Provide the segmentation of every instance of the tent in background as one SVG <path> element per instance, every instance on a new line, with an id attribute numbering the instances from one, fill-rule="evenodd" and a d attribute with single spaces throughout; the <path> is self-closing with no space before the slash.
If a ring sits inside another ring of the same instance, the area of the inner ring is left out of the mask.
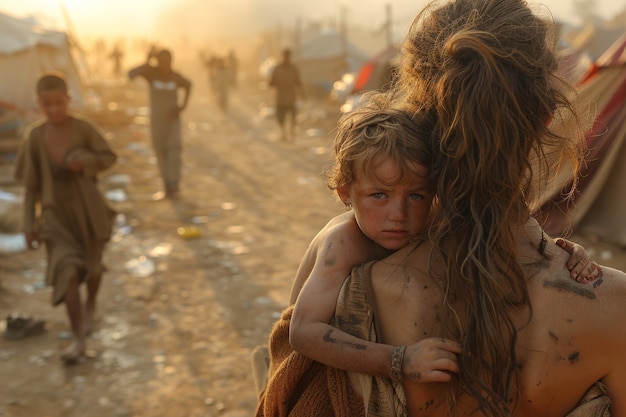
<path id="1" fill-rule="evenodd" d="M 312 86 L 318 87 L 327 93 L 331 90 L 334 82 L 340 79 L 343 74 L 349 72 L 356 72 L 369 58 L 367 54 L 353 44 L 346 40 L 341 33 L 333 29 L 325 29 L 306 38 L 295 52 L 294 60 L 299 67 L 303 83 Z"/>
<path id="2" fill-rule="evenodd" d="M 547 198 L 538 215 L 542 220 L 547 233 L 553 236 L 560 236 L 571 230 L 581 233 L 594 235 L 603 240 L 626 246 L 626 43 L 626 34 L 624 34 L 598 59 L 580 87 L 578 100 L 582 103 L 594 103 L 597 114 L 593 127 L 586 137 L 589 152 L 585 159 L 574 199 L 568 202 L 564 201 L 562 195 L 563 185 L 569 190 L 570 184 L 556 182 L 547 194 Z"/>
<path id="3" fill-rule="evenodd" d="M 373 58 L 367 61 L 360 69 L 357 74 L 351 93 L 356 94 L 374 90 L 383 90 L 389 87 L 389 83 L 391 82 L 394 68 L 397 64 L 399 49 L 394 46 L 389 46 Z"/>
<path id="4" fill-rule="evenodd" d="M 74 105 L 79 106 L 85 104 L 86 97 L 82 75 L 72 53 L 73 47 L 66 33 L 57 31 L 43 29 L 34 21 L 30 19 L 19 19 L 0 13 L 0 98 L 5 101 L 21 108 L 32 108 L 36 106 L 35 95 L 35 84 L 41 72 L 49 70 L 61 71 L 65 75 Z"/>

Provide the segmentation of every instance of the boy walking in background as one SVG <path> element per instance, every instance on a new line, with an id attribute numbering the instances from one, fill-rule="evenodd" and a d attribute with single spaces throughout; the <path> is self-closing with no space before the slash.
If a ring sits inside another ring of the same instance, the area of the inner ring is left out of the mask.
<path id="1" fill-rule="evenodd" d="M 97 296 L 104 267 L 102 263 L 103 252 L 111 234 L 115 213 L 107 204 L 97 186 L 97 174 L 114 164 L 116 156 L 98 130 L 88 122 L 68 114 L 69 97 L 64 76 L 56 73 L 44 73 L 36 84 L 38 104 L 45 117 L 42 121 L 36 122 L 27 129 L 25 141 L 20 149 L 15 174 L 16 179 L 22 181 L 25 188 L 23 220 L 23 230 L 28 248 L 33 249 L 38 247 L 40 242 L 46 245 L 47 261 L 46 284 L 52 286 L 52 305 L 65 304 L 74 339 L 61 357 L 66 364 L 74 364 L 84 357 L 86 348 L 86 334 L 92 331 Z M 82 305 L 79 287 L 84 283 L 88 291 L 86 301 Z"/>

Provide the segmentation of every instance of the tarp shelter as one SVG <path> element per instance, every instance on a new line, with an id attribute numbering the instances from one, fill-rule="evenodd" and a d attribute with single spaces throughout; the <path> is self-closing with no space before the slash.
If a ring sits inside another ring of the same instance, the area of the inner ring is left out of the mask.
<path id="1" fill-rule="evenodd" d="M 66 33 L 58 31 L 42 29 L 33 19 L 20 19 L 1 13 L 0 15 L 0 99 L 22 108 L 32 108 L 36 105 L 35 96 L 35 83 L 42 71 L 53 70 L 61 72 L 65 75 L 74 104 L 79 106 L 84 104 L 85 96 L 81 74 L 72 53 L 72 45 Z"/>
<path id="2" fill-rule="evenodd" d="M 368 61 L 361 67 L 357 74 L 355 82 L 352 89 L 351 94 L 356 94 L 374 90 L 383 90 L 389 87 L 398 56 L 399 52 L 398 48 L 394 46 L 390 46 Z"/>
<path id="3" fill-rule="evenodd" d="M 574 199 L 567 202 L 563 200 L 562 190 L 572 188 L 566 181 L 556 181 L 547 195 L 546 203 L 542 207 L 538 216 L 544 219 L 544 227 L 549 234 L 556 237 L 573 230 L 579 233 L 594 235 L 603 240 L 626 246 L 626 32 L 598 59 L 579 89 L 578 99 L 583 103 L 593 103 L 597 113 L 592 129 L 587 133 L 586 138 L 589 151 L 585 159 Z"/>
<path id="4" fill-rule="evenodd" d="M 370 58 L 367 54 L 350 42 L 339 32 L 333 29 L 324 29 L 306 38 L 297 50 L 294 58 L 298 65 L 303 83 L 309 85 L 317 86 L 329 93 L 334 82 L 340 79 L 343 74 L 349 72 L 355 72 Z"/>

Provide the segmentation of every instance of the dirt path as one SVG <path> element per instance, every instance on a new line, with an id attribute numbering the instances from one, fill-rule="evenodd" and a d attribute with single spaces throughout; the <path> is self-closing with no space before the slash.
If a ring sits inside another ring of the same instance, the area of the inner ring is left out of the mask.
<path id="1" fill-rule="evenodd" d="M 287 302 L 291 280 L 309 241 L 326 221 L 342 209 L 320 179 L 337 114 L 327 102 L 308 102 L 304 109 L 298 141 L 292 144 L 280 143 L 272 116 L 264 117 L 260 104 L 271 96 L 253 87 L 233 93 L 229 115 L 220 114 L 200 79 L 189 108 L 185 113 L 184 182 L 179 200 L 152 200 L 161 188 L 150 149 L 146 119 L 138 116 L 128 125 L 118 124 L 119 116 L 99 120 L 120 157 L 118 165 L 103 177 L 102 186 L 112 196 L 127 197 L 111 204 L 126 217 L 129 227 L 116 234 L 105 256 L 110 269 L 102 286 L 98 331 L 89 339 L 90 359 L 77 367 L 63 368 L 58 353 L 68 342 L 64 310 L 49 306 L 50 290 L 42 287 L 45 260 L 43 250 L 0 257 L 0 319 L 15 311 L 46 319 L 49 325 L 43 334 L 15 341 L 0 339 L 0 417 L 200 417 L 217 416 L 240 417 L 252 415 L 256 401 L 249 356 L 255 346 L 266 342 L 270 327 Z M 626 270 L 626 250 L 576 236 L 600 262 Z M 145 90 L 104 89 L 106 103 L 117 102 L 121 109 L 146 106 Z M 176 234 L 180 227 L 196 227 L 202 236 L 185 240 Z M 4 191 L 20 193 L 16 186 L 1 186 Z"/>
<path id="2" fill-rule="evenodd" d="M 111 203 L 126 219 L 133 231 L 115 236 L 105 258 L 109 269 L 101 292 L 98 331 L 89 339 L 91 358 L 79 366 L 64 369 L 59 360 L 59 351 L 68 343 L 64 309 L 49 307 L 50 290 L 42 288 L 44 251 L 24 252 L 1 258 L 0 318 L 14 311 L 47 319 L 48 327 L 44 334 L 14 341 L 0 340 L 0 372 L 4 384 L 0 394 L 0 416 L 79 416 L 83 417 L 160 416 L 251 416 L 256 403 L 249 356 L 255 345 L 265 343 L 272 324 L 286 304 L 292 277 L 309 241 L 328 218 L 341 209 L 318 176 L 328 156 L 324 154 L 331 136 L 324 134 L 333 126 L 337 115 L 327 103 L 306 104 L 298 140 L 292 144 L 278 142 L 274 118 L 261 116 L 260 103 L 270 97 L 268 92 L 253 90 L 233 94 L 229 115 L 220 114 L 207 91 L 199 87 L 185 116 L 184 180 L 180 199 L 153 201 L 152 196 L 161 189 L 149 145 L 147 126 L 140 117 L 130 126 L 101 123 L 120 158 L 118 165 L 102 178 L 102 187 L 112 195 L 128 199 Z M 131 95 L 110 89 L 108 100 L 124 100 L 129 104 L 145 105 L 143 90 Z M 177 227 L 197 228 L 202 236 L 186 240 L 177 235 Z M 132 270 L 130 262 L 144 271 Z"/>

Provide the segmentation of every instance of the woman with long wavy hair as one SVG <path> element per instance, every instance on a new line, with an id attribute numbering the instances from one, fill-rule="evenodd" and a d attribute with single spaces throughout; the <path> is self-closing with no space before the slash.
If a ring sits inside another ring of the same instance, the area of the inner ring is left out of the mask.
<path id="1" fill-rule="evenodd" d="M 626 294 L 626 274 L 604 267 L 604 276 L 588 286 L 569 280 L 564 267 L 567 256 L 532 218 L 534 204 L 545 183 L 566 160 L 574 176 L 581 158 L 582 125 L 572 105 L 572 90 L 556 75 L 557 61 L 551 23 L 536 16 L 524 0 L 456 0 L 427 6 L 414 21 L 402 46 L 401 64 L 392 93 L 398 103 L 416 111 L 432 113 L 438 124 L 430 139 L 435 156 L 430 173 L 436 178 L 438 203 L 428 241 L 417 243 L 372 266 L 370 273 L 378 326 L 384 342 L 403 346 L 434 335 L 461 341 L 463 352 L 459 357 L 460 371 L 451 384 L 426 386 L 404 382 L 408 415 L 416 415 L 553 416 L 563 416 L 575 408 L 589 388 L 608 390 L 613 400 L 612 416 L 626 416 L 626 360 L 621 352 L 626 348 L 626 328 L 615 321 L 626 313 L 621 297 Z M 601 395 L 605 409 L 611 401 Z"/>

